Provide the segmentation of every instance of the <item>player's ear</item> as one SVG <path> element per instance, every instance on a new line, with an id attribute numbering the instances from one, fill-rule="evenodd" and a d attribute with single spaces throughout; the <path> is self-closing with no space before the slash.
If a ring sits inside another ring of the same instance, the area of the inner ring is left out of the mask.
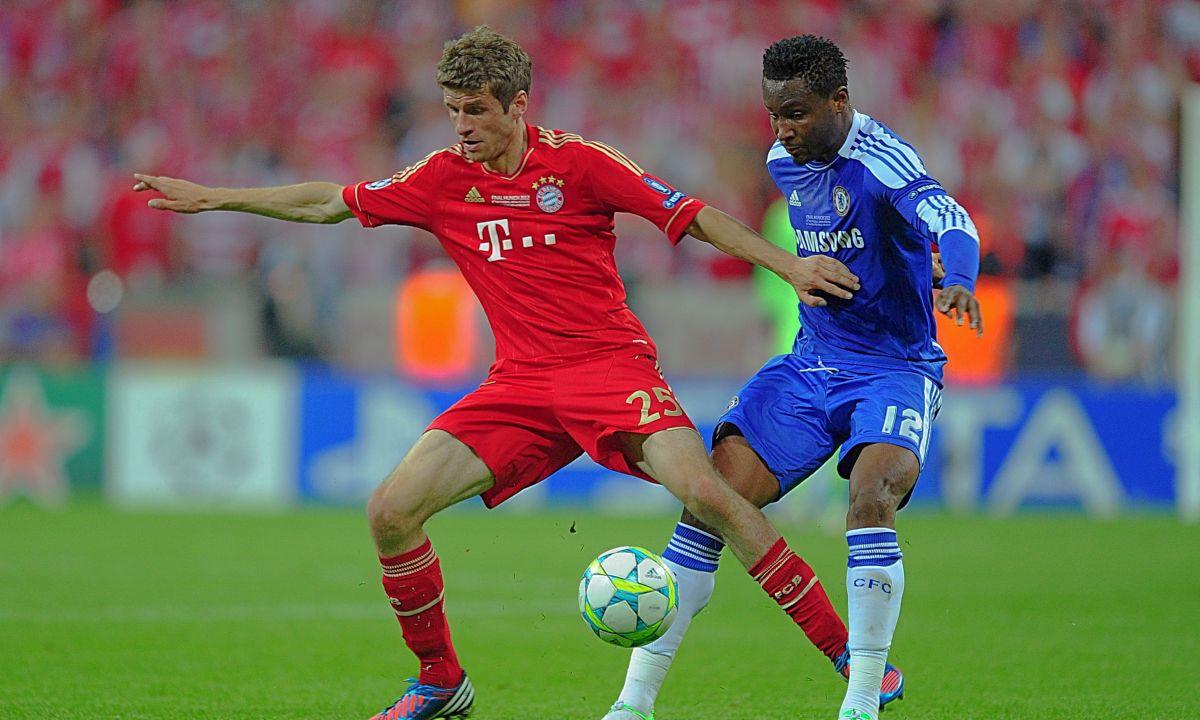
<path id="1" fill-rule="evenodd" d="M 523 90 L 519 90 L 510 103 L 509 111 L 513 118 L 520 119 L 525 115 L 528 107 L 528 94 Z"/>
<path id="2" fill-rule="evenodd" d="M 849 104 L 849 99 L 848 88 L 845 86 L 840 86 L 834 93 L 831 98 L 835 112 L 840 113 L 845 111 Z"/>

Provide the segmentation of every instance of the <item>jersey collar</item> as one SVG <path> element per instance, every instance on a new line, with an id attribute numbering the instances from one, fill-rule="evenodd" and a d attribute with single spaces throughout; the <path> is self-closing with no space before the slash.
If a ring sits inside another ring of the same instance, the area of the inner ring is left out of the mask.
<path id="1" fill-rule="evenodd" d="M 483 163 L 478 163 L 480 169 L 487 174 L 497 176 L 505 180 L 511 180 L 515 178 L 523 172 L 535 147 L 537 136 L 533 126 L 526 122 L 525 128 L 527 143 L 527 148 L 518 166 L 514 172 L 508 175 L 504 175 L 488 169 Z"/>
<path id="2" fill-rule="evenodd" d="M 867 117 L 867 116 L 854 109 L 851 125 L 842 145 L 833 159 L 826 163 L 812 162 L 806 164 L 806 167 L 813 170 L 823 170 L 831 166 L 841 157 L 849 158 L 851 149 Z"/>
<path id="3" fill-rule="evenodd" d="M 853 119 L 846 138 L 837 155 L 844 157 L 850 157 L 850 151 L 861 129 L 868 117 L 864 114 L 854 110 Z"/>

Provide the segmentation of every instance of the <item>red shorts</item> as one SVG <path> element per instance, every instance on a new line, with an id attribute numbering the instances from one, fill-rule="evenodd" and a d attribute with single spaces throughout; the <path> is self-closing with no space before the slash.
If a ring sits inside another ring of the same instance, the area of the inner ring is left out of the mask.
<path id="1" fill-rule="evenodd" d="M 481 496 L 489 509 L 547 477 L 585 452 L 603 467 L 652 481 L 625 453 L 617 433 L 650 434 L 675 427 L 695 428 L 692 422 L 675 399 L 653 356 L 645 354 L 616 354 L 537 370 L 493 371 L 479 387 L 434 419 L 428 428 L 444 430 L 471 448 L 491 470 L 496 483 Z"/>

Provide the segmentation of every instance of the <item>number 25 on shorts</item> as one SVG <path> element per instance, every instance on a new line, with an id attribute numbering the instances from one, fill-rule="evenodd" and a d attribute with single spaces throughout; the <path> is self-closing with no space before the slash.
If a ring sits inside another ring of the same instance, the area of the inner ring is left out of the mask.
<path id="1" fill-rule="evenodd" d="M 653 399 L 650 391 L 638 390 L 630 394 L 626 399 L 626 404 L 640 403 L 641 416 L 638 425 L 642 426 L 658 420 L 664 416 L 671 417 L 683 415 L 683 411 L 669 389 L 664 387 L 652 387 Z M 660 411 L 651 412 L 651 407 L 655 407 Z"/>

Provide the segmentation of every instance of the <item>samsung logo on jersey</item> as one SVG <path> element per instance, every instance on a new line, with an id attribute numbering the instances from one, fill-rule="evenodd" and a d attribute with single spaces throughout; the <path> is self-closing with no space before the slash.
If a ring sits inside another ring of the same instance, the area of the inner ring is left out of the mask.
<path id="1" fill-rule="evenodd" d="M 679 191 L 675 191 L 668 199 L 663 201 L 662 206 L 666 209 L 672 209 L 679 201 L 685 197 L 685 194 Z"/>
<path id="2" fill-rule="evenodd" d="M 841 249 L 856 248 L 864 248 L 864 241 L 862 233 L 855 227 L 849 230 L 833 231 L 806 231 L 796 230 L 797 247 L 811 253 L 820 253 L 835 252 Z"/>

